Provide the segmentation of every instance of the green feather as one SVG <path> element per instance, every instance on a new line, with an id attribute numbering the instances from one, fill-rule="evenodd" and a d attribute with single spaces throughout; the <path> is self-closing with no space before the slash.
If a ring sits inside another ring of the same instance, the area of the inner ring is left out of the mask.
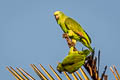
<path id="1" fill-rule="evenodd" d="M 60 26 L 64 33 L 67 33 L 70 38 L 80 42 L 85 46 L 90 49 L 91 52 L 93 52 L 93 50 L 91 46 L 90 47 L 91 41 L 91 40 L 89 36 L 84 30 L 78 22 L 71 18 L 67 16 L 62 12 L 61 11 L 57 11 L 53 14 L 58 17 L 59 17 L 57 20 L 57 22 Z"/>
<path id="2" fill-rule="evenodd" d="M 73 47 L 71 47 L 69 52 L 68 55 L 69 56 L 66 56 L 62 62 L 63 63 L 59 63 L 57 67 L 57 70 L 60 72 L 65 71 L 69 73 L 72 73 L 76 71 L 83 65 L 84 65 L 85 60 L 88 55 L 89 55 L 90 51 L 86 49 L 87 50 L 79 51 L 73 51 Z"/>

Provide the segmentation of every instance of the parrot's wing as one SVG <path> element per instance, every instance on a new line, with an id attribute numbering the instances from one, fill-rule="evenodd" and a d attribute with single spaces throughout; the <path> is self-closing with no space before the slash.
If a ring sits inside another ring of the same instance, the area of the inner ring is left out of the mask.
<path id="1" fill-rule="evenodd" d="M 72 54 L 67 56 L 66 56 L 63 61 L 62 64 L 64 66 L 68 65 L 72 65 L 76 63 L 84 60 L 84 57 L 78 54 Z"/>
<path id="2" fill-rule="evenodd" d="M 65 24 L 68 29 L 71 30 L 75 33 L 82 37 L 86 38 L 87 40 L 87 42 L 88 40 L 90 44 L 91 42 L 91 40 L 87 33 L 84 31 L 80 24 L 79 24 L 74 20 L 72 18 L 68 18 L 65 20 Z"/>
<path id="3" fill-rule="evenodd" d="M 91 53 L 90 52 L 88 49 L 84 49 L 86 50 L 80 51 L 77 53 L 79 54 L 86 57 L 87 56 Z"/>

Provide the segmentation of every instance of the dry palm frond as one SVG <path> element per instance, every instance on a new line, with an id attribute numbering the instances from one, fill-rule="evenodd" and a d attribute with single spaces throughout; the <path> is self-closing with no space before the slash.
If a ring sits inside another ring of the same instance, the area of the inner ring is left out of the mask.
<path id="1" fill-rule="evenodd" d="M 15 80 L 29 80 L 30 79 L 35 80 L 35 78 L 34 78 L 28 73 L 23 69 L 21 68 L 16 68 L 16 70 L 11 67 L 6 67 L 9 72 L 17 79 Z M 30 64 L 30 65 L 35 72 L 40 78 L 40 79 L 45 80 L 49 80 L 47 78 L 48 76 L 50 80 L 54 80 L 56 79 L 52 77 L 50 73 L 46 70 L 45 69 L 40 63 L 40 66 L 43 71 L 39 71 L 41 70 L 37 68 L 34 64 Z M 59 75 L 53 68 L 50 64 L 49 66 L 51 70 L 54 74 L 55 76 L 56 74 L 56 78 L 59 80 L 63 80 L 62 79 Z M 80 80 L 78 79 L 83 80 L 82 77 L 81 78 L 79 72 L 75 72 L 77 73 L 77 75 L 73 73 L 71 74 L 74 79 L 75 80 Z M 63 72 L 66 77 L 68 80 L 72 80 L 72 78 L 70 78 L 69 74 L 65 72 Z M 85 76 L 85 72 L 84 74 L 82 70 L 82 72 Z M 41 73 L 44 72 L 45 72 L 45 74 Z M 46 73 L 47 76 L 45 76 Z M 76 76 L 79 75 L 78 77 Z"/>
<path id="2" fill-rule="evenodd" d="M 113 67 L 117 75 L 119 80 L 120 80 L 120 76 L 114 64 Z"/>
<path id="3" fill-rule="evenodd" d="M 86 62 L 84 66 L 84 67 L 90 75 L 93 80 L 103 80 L 104 75 L 106 77 L 105 74 L 107 67 L 106 65 L 105 68 L 103 72 L 101 77 L 99 77 L 99 73 L 100 59 L 100 49 L 98 52 L 98 60 L 96 56 L 94 59 L 94 53 L 95 55 L 94 51 L 90 56 L 87 57 Z M 98 66 L 96 65 L 97 63 L 97 59 L 98 61 Z M 108 78 L 104 78 L 106 79 Z"/>
<path id="4" fill-rule="evenodd" d="M 77 71 L 74 73 L 70 74 L 66 72 L 63 72 L 62 76 L 63 75 L 69 80 L 75 79 L 76 80 L 90 80 L 90 78 L 88 76 L 89 73 L 91 77 L 93 80 L 107 80 L 107 75 L 105 75 L 105 74 L 107 67 L 106 65 L 105 68 L 100 78 L 99 76 L 99 72 L 100 56 L 100 50 L 98 53 L 98 59 L 97 58 L 96 56 L 94 59 L 94 53 L 93 53 L 87 58 L 84 66 L 85 70 L 82 68 L 79 69 L 82 75 L 79 75 L 81 74 Z M 37 65 L 31 64 L 30 65 L 34 71 L 39 77 L 40 79 L 44 80 L 48 80 L 49 77 L 50 80 L 54 80 L 56 79 L 60 80 L 64 79 L 61 77 L 60 78 L 61 74 L 57 73 L 55 69 L 50 65 L 48 65 L 50 69 L 53 73 L 50 73 L 40 64 L 40 68 L 43 70 L 37 69 L 39 68 L 35 66 Z M 11 67 L 7 67 L 7 70 L 18 80 L 28 80 L 30 79 L 35 80 L 35 78 L 34 78 L 28 73 L 23 69 L 21 68 L 16 68 L 16 70 L 14 69 L 10 66 Z M 117 70 L 114 65 L 114 68 L 116 72 L 119 79 L 120 79 L 120 75 L 119 75 Z M 97 61 L 98 60 L 98 67 L 97 64 L 96 66 Z M 56 76 L 54 79 L 53 74 Z M 86 71 L 88 72 L 86 75 Z M 72 77 L 69 76 L 71 75 Z M 117 80 L 117 78 L 115 79 Z"/>
<path id="5" fill-rule="evenodd" d="M 77 70 L 76 73 L 78 76 L 80 80 L 83 80 L 81 76 Z"/>
<path id="6" fill-rule="evenodd" d="M 35 80 L 30 74 L 26 72 L 25 70 L 22 69 L 22 68 L 19 68 L 20 69 L 16 68 L 17 69 L 17 71 L 10 66 L 10 68 L 9 67 L 6 67 L 7 69 L 16 78 L 16 80 L 29 80 L 29 79 Z M 19 74 L 19 73 L 21 73 Z M 18 71 L 18 72 L 17 72 Z M 20 75 L 21 74 L 21 75 Z"/>
<path id="7" fill-rule="evenodd" d="M 112 67 L 110 67 L 111 73 L 112 72 L 116 80 L 120 80 L 120 76 L 114 64 L 112 69 Z M 113 69 L 115 69 L 113 70 Z M 115 72 L 114 71 L 115 70 Z M 116 72 L 116 73 L 115 73 Z M 117 74 L 117 75 L 116 75 Z"/>

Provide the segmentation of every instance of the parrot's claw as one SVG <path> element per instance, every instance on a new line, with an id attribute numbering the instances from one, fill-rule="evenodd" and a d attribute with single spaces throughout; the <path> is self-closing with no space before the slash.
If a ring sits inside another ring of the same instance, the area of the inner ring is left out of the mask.
<path id="1" fill-rule="evenodd" d="M 69 40 L 68 43 L 68 44 L 70 47 L 74 47 L 76 45 L 74 43 Z"/>
<path id="2" fill-rule="evenodd" d="M 63 38 L 65 38 L 68 44 L 69 48 L 74 47 L 74 51 L 77 51 L 77 49 L 75 48 L 75 44 L 76 43 L 72 42 L 67 33 L 64 33 L 63 36 Z"/>
<path id="3" fill-rule="evenodd" d="M 69 48 L 74 47 L 74 51 L 78 51 L 77 50 L 75 47 L 75 43 L 74 42 L 68 41 Z"/>
<path id="4" fill-rule="evenodd" d="M 75 43 L 73 42 L 71 42 L 71 46 L 75 47 Z"/>
<path id="5" fill-rule="evenodd" d="M 75 43 L 73 42 L 71 42 L 71 47 L 74 47 L 73 51 L 77 51 L 77 49 L 75 47 Z"/>
<path id="6" fill-rule="evenodd" d="M 71 45 L 71 41 L 69 39 L 68 44 L 69 45 Z"/>
<path id="7" fill-rule="evenodd" d="M 63 38 L 69 38 L 68 34 L 66 33 L 64 33 L 63 36 Z"/>

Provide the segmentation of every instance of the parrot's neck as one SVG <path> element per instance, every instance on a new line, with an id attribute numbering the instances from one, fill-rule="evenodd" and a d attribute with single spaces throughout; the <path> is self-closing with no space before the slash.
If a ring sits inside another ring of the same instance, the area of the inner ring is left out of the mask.
<path id="1" fill-rule="evenodd" d="M 59 18 L 58 22 L 59 26 L 61 24 L 64 24 L 66 18 L 69 18 L 65 15 L 63 15 Z"/>
<path id="2" fill-rule="evenodd" d="M 66 32 L 67 34 L 68 30 L 65 25 L 65 21 L 68 17 L 65 15 L 61 15 L 61 16 L 58 21 L 57 23 L 58 23 L 65 34 Z"/>

